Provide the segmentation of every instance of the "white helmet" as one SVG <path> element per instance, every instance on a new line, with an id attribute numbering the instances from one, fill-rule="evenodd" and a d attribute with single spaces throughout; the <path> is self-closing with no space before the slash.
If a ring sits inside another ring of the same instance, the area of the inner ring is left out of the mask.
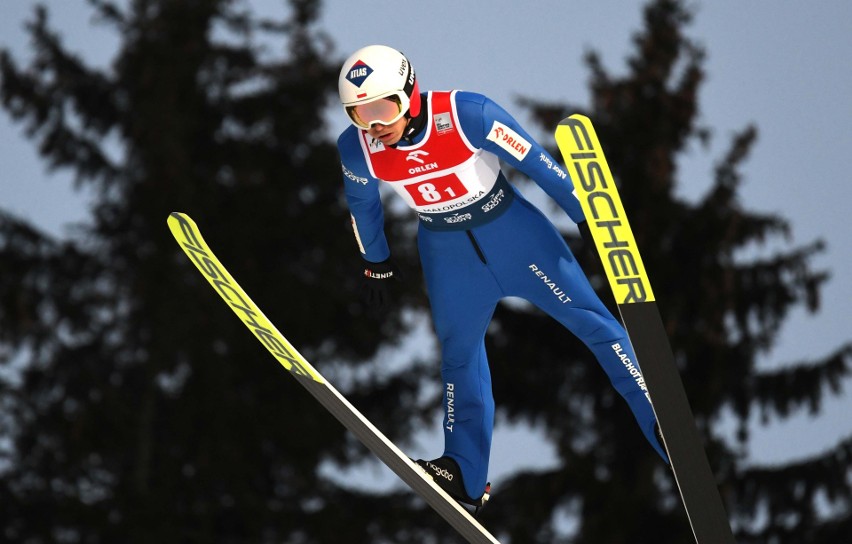
<path id="1" fill-rule="evenodd" d="M 420 113 L 421 101 L 414 70 L 407 58 L 400 52 L 384 45 L 370 45 L 357 50 L 344 62 L 338 81 L 340 98 L 346 112 L 353 124 L 363 129 L 367 129 L 374 123 L 392 124 L 407 114 L 411 117 L 415 117 Z"/>

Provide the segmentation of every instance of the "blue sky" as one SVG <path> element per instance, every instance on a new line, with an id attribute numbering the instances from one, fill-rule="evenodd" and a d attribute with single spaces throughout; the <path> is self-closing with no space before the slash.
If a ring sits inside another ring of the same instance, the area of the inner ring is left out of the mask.
<path id="1" fill-rule="evenodd" d="M 849 161 L 852 150 L 852 32 L 852 1 L 798 2 L 715 0 L 694 3 L 698 14 L 686 33 L 707 50 L 707 79 L 700 94 L 701 122 L 712 128 L 714 137 L 709 149 L 694 147 L 680 160 L 680 194 L 693 199 L 709 188 L 714 162 L 721 157 L 733 133 L 754 122 L 760 137 L 743 169 L 742 205 L 752 210 L 779 214 L 792 222 L 792 244 L 804 244 L 821 237 L 829 248 L 814 264 L 833 273 L 825 289 L 822 310 L 814 317 L 797 310 L 783 328 L 781 340 L 761 364 L 766 369 L 827 354 L 852 337 L 849 321 L 852 284 L 846 271 L 852 266 L 852 248 L 847 209 L 852 198 Z M 544 0 L 533 3 L 492 0 L 488 2 L 394 2 L 334 0 L 325 2 L 320 26 L 332 37 L 339 60 L 363 45 L 382 42 L 404 51 L 417 69 L 421 89 L 463 89 L 485 93 L 524 120 L 514 100 L 519 94 L 545 100 L 587 104 L 588 73 L 581 59 L 588 49 L 597 50 L 610 73 L 622 74 L 633 34 L 641 27 L 641 4 L 619 0 Z M 60 236 L 67 234 L 67 222 L 86 219 L 85 195 L 74 193 L 67 173 L 48 174 L 19 126 L 13 125 L 4 111 L 0 116 L 0 208 L 28 218 L 47 231 Z M 821 417 L 799 416 L 790 421 L 756 429 L 749 456 L 756 463 L 773 463 L 816 453 L 852 431 L 852 380 L 847 380 L 841 397 L 828 403 Z M 83 0 L 46 0 L 52 21 L 67 45 L 93 65 L 106 66 L 119 42 L 107 28 L 91 26 L 91 10 Z M 0 22 L 0 46 L 11 48 L 19 59 L 26 55 L 27 40 L 21 25 L 30 15 L 34 1 L 6 0 Z M 493 467 L 498 471 L 516 467 L 520 461 L 512 440 L 528 437 L 529 432 L 498 424 Z M 281 17 L 284 3 L 276 0 L 250 0 L 260 12 Z M 330 113 L 331 133 L 346 127 L 343 113 Z M 548 448 L 542 447 L 537 457 L 523 463 L 548 462 Z"/>

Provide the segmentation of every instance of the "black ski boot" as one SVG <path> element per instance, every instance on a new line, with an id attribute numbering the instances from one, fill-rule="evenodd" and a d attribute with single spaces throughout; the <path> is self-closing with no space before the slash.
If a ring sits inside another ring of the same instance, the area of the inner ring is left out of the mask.
<path id="1" fill-rule="evenodd" d="M 489 499 L 490 483 L 486 484 L 483 494 L 478 498 L 472 498 L 466 492 L 460 468 L 455 460 L 446 456 L 430 461 L 420 459 L 416 461 L 450 497 L 463 504 L 474 507 L 474 515 L 476 515 Z"/>

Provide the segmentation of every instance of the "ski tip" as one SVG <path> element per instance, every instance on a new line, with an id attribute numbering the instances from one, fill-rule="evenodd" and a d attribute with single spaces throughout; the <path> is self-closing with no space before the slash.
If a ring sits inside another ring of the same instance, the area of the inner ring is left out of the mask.
<path id="1" fill-rule="evenodd" d="M 186 214 L 182 212 L 171 212 L 167 219 L 167 223 L 172 224 L 183 223 L 187 223 L 194 224 L 191 218 Z"/>
<path id="2" fill-rule="evenodd" d="M 194 221 L 187 214 L 180 212 L 171 212 L 167 219 L 167 223 L 170 229 L 175 233 L 182 231 L 197 231 L 197 227 Z M 197 234 L 194 236 L 201 236 Z"/>
<path id="3" fill-rule="evenodd" d="M 590 122 L 590 119 L 586 116 L 579 113 L 575 113 L 565 118 L 559 122 L 559 125 L 569 125 L 573 124 L 578 121 L 583 122 Z"/>

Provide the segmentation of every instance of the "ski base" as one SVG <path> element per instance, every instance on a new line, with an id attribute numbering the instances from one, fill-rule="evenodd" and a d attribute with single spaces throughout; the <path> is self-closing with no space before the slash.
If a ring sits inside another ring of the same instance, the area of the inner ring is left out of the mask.
<path id="1" fill-rule="evenodd" d="M 422 498 L 470 544 L 499 544 L 497 540 L 462 506 L 448 495 L 418 466 L 383 434 L 321 375 L 290 343 L 267 318 L 228 272 L 207 245 L 194 221 L 185 214 L 174 212 L 168 217 L 168 226 L 180 246 L 210 284 L 255 336 L 291 375 L 363 444 Z"/>
<path id="2" fill-rule="evenodd" d="M 734 544 L 732 530 L 704 450 L 652 289 L 609 167 L 591 121 L 583 115 L 573 115 L 560 122 L 555 137 L 574 184 L 625 327 L 639 363 L 662 435 L 684 506 L 697 544 Z"/>

